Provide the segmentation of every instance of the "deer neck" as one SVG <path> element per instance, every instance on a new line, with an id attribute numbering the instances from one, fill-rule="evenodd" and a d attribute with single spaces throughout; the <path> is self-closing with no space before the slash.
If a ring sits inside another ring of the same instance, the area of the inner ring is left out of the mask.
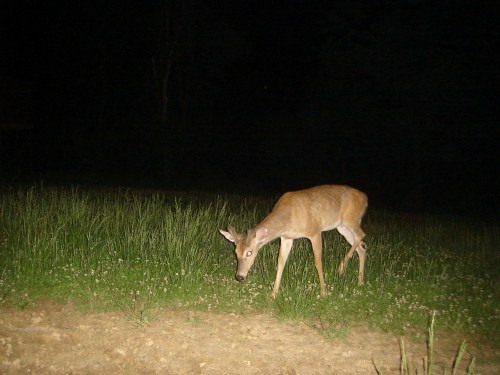
<path id="1" fill-rule="evenodd" d="M 282 236 L 287 228 L 285 223 L 278 217 L 272 213 L 271 213 L 260 223 L 255 227 L 255 230 L 264 227 L 268 230 L 268 235 L 265 240 L 261 243 L 261 247 L 272 241 Z"/>

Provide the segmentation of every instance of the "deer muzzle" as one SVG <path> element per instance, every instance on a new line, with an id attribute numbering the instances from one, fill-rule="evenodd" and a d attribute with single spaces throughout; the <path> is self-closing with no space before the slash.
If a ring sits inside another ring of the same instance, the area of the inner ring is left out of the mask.
<path id="1" fill-rule="evenodd" d="M 242 282 L 245 278 L 246 277 L 239 274 L 235 274 L 237 275 L 235 277 L 238 282 Z"/>

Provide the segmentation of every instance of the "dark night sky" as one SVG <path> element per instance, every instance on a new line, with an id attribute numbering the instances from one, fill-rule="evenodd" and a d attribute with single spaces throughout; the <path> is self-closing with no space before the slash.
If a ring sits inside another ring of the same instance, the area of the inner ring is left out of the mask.
<path id="1" fill-rule="evenodd" d="M 498 144 L 499 18 L 494 1 L 467 0 L 445 1 L 350 0 L 328 1 L 163 1 L 138 2 L 118 1 L 82 2 L 11 2 L 0 15 L 2 58 L 0 81 L 2 85 L 0 123 L 33 123 L 33 131 L 1 131 L 0 178 L 6 183 L 43 181 L 60 184 L 124 185 L 170 189 L 200 189 L 224 192 L 278 192 L 324 183 L 348 183 L 367 192 L 374 206 L 457 212 L 486 212 L 496 215 L 498 207 Z M 31 87 L 31 96 L 22 95 L 24 87 Z M 166 94 L 162 96 L 161 83 L 166 82 Z M 164 117 L 159 103 L 166 103 Z M 168 67 L 168 78 L 161 80 Z"/>

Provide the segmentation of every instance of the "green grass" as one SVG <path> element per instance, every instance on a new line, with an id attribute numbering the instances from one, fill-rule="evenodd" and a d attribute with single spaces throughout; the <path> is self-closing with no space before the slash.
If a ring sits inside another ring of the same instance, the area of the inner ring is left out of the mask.
<path id="1" fill-rule="evenodd" d="M 236 264 L 232 246 L 217 231 L 231 224 L 241 231 L 251 228 L 265 216 L 272 206 L 274 200 L 208 195 L 182 195 L 174 196 L 123 191 L 108 192 L 73 189 L 32 188 L 3 191 L 0 197 L 0 304 L 25 307 L 38 298 L 51 298 L 60 301 L 72 300 L 89 309 L 121 309 L 131 319 L 147 323 L 155 306 L 173 306 L 214 311 L 243 313 L 266 310 L 284 318 L 306 320 L 328 334 L 337 334 L 358 321 L 391 331 L 426 332 L 428 314 L 435 310 L 442 328 L 483 336 L 497 343 L 500 330 L 500 276 L 499 226 L 462 218 L 425 215 L 408 215 L 370 210 L 363 224 L 369 249 L 364 286 L 357 287 L 357 258 L 351 261 L 344 276 L 338 276 L 337 269 L 349 246 L 335 230 L 324 234 L 324 269 L 329 295 L 319 299 L 319 287 L 310 244 L 306 239 L 296 241 L 284 272 L 280 293 L 275 301 L 268 298 L 275 276 L 278 242 L 273 242 L 262 249 L 246 282 L 238 284 L 234 279 Z"/>
<path id="2" fill-rule="evenodd" d="M 422 358 L 421 367 L 410 358 L 408 356 L 405 349 L 404 340 L 400 338 L 400 375 L 411 375 L 416 374 L 431 375 L 434 373 L 436 365 L 434 359 L 434 331 L 436 311 L 433 311 L 429 320 L 426 344 L 427 354 Z M 465 340 L 464 339 L 458 348 L 451 366 L 451 374 L 453 375 L 457 374 L 458 369 L 467 347 Z M 465 375 L 472 375 L 477 374 L 475 366 L 476 366 L 476 361 L 475 357 L 472 357 L 465 370 Z M 372 357 L 372 362 L 378 375 L 383 375 L 383 373 L 379 366 L 376 359 Z M 443 374 L 447 375 L 447 370 L 445 367 Z"/>

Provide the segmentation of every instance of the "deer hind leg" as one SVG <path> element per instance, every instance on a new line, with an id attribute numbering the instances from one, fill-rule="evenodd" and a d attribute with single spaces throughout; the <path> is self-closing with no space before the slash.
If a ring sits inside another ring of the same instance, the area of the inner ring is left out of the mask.
<path id="1" fill-rule="evenodd" d="M 352 245 L 350 249 L 339 266 L 339 274 L 343 274 L 348 262 L 352 257 L 355 250 L 357 251 L 359 258 L 358 285 L 363 284 L 364 270 L 365 266 L 366 252 L 366 244 L 362 241 L 365 235 L 365 234 L 358 225 L 358 227 L 352 226 L 340 225 L 337 229 L 340 234 Z"/>
<path id="2" fill-rule="evenodd" d="M 278 258 L 277 274 L 271 295 L 271 298 L 275 298 L 278 292 L 280 285 L 282 275 L 286 262 L 291 250 L 293 242 L 293 239 L 287 239 L 281 238 L 280 242 L 280 246 Z"/>
<path id="3" fill-rule="evenodd" d="M 315 264 L 317 271 L 320 283 L 320 293 L 323 297 L 326 293 L 322 265 L 322 242 L 321 233 L 310 238 L 312 245 L 314 257 Z"/>
<path id="4" fill-rule="evenodd" d="M 367 246 L 366 245 L 362 240 L 357 247 L 356 250 L 358 254 L 359 260 L 358 284 L 358 285 L 362 285 L 363 283 L 365 265 L 366 255 Z"/>

